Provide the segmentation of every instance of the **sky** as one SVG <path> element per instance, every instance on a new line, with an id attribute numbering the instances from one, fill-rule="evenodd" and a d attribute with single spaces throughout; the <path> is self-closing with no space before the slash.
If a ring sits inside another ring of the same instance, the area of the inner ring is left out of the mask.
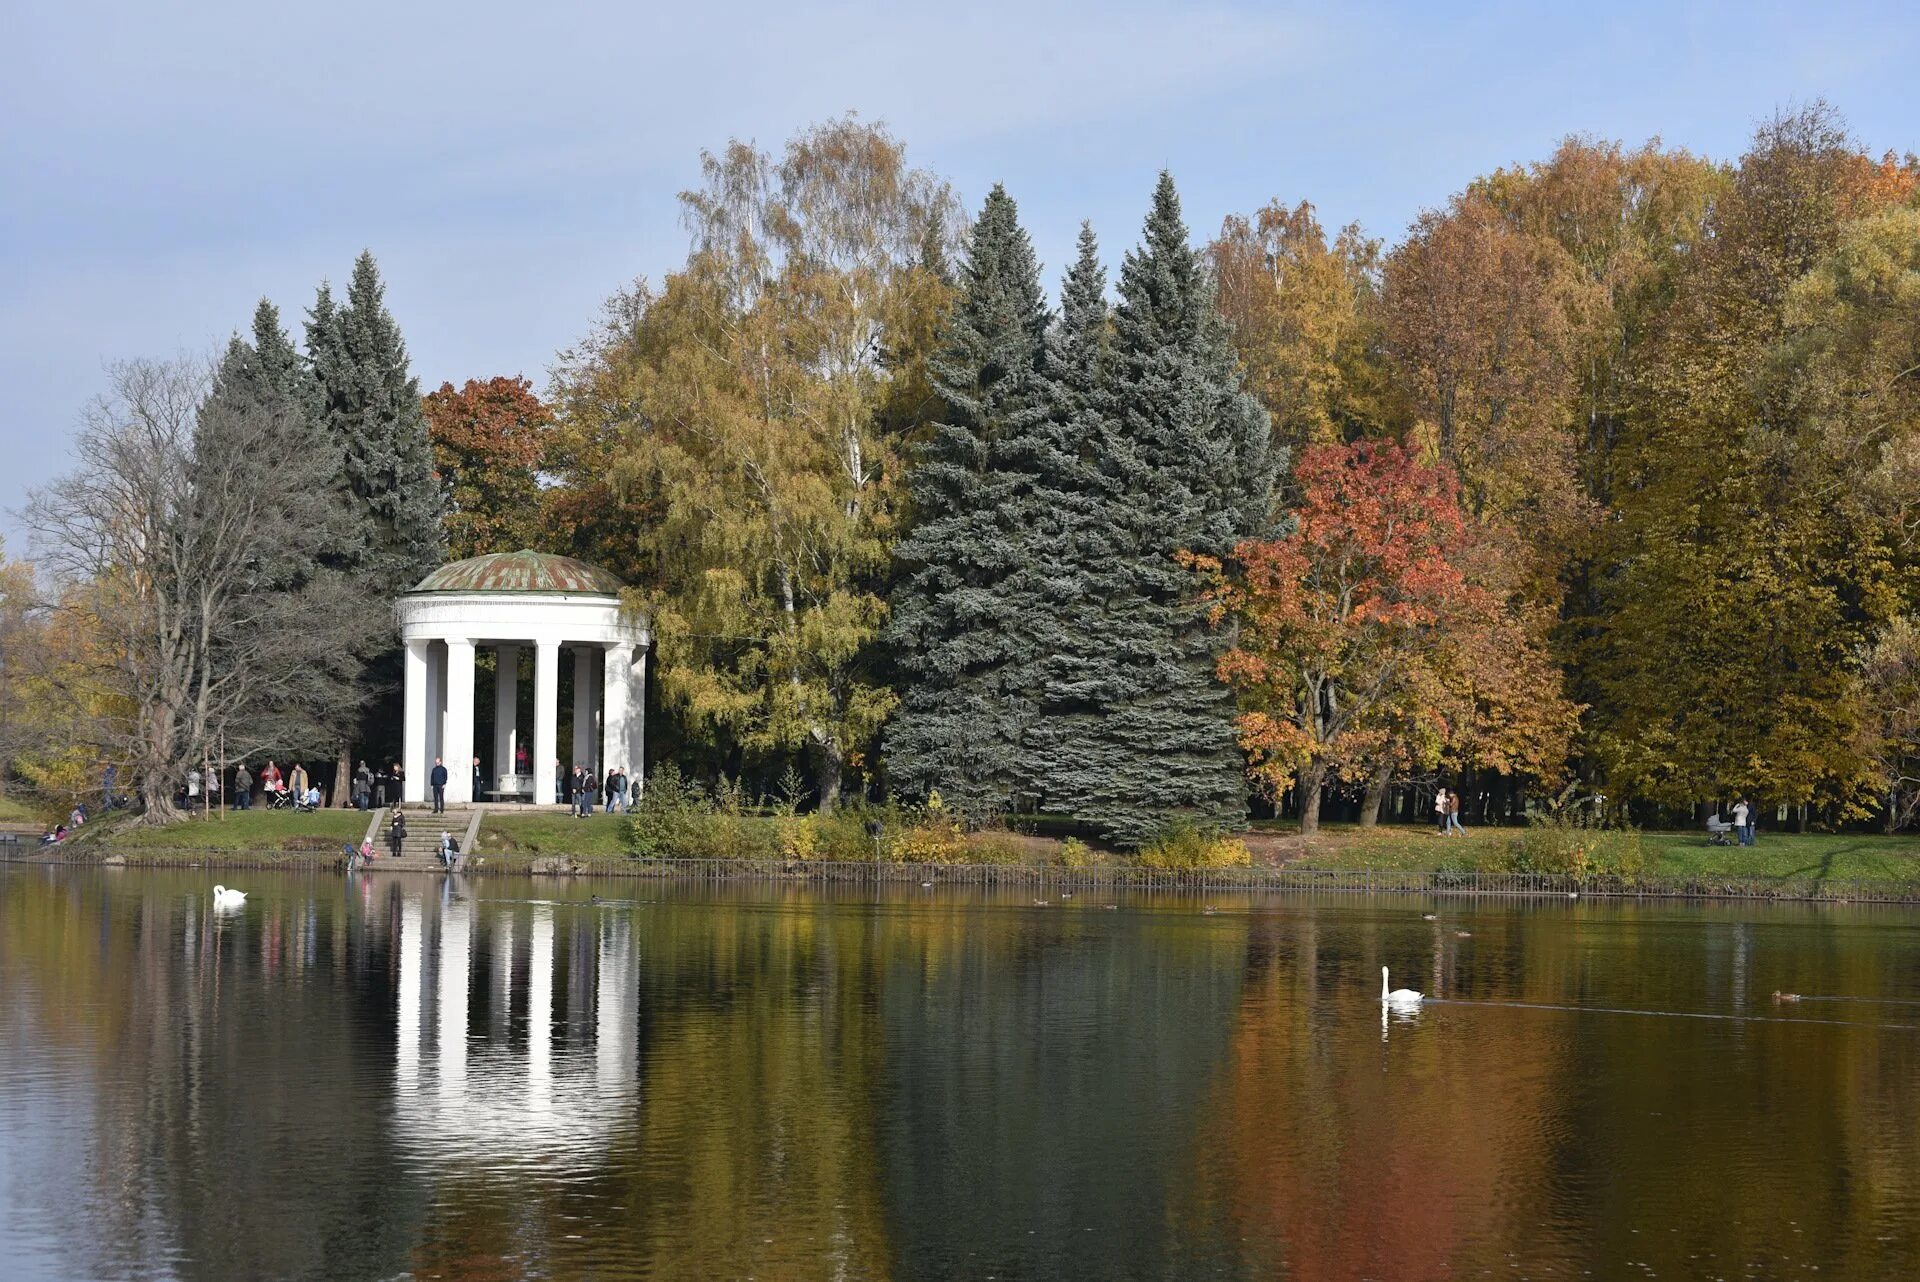
<path id="1" fill-rule="evenodd" d="M 670 272 L 687 251 L 675 196 L 698 181 L 699 153 L 740 137 L 774 150 L 805 125 L 851 111 L 886 124 L 973 209 L 994 181 L 1006 183 L 1053 281 L 1068 262 L 1079 221 L 1091 219 L 1112 266 L 1135 238 L 1158 170 L 1175 174 L 1196 240 L 1271 199 L 1313 201 L 1328 228 L 1354 221 L 1391 244 L 1414 218 L 1489 169 L 1543 158 L 1570 132 L 1638 143 L 1653 137 L 1716 158 L 1735 159 L 1760 119 L 1823 97 L 1872 151 L 1920 149 L 1920 11 L 1906 3 L 1437 3 L 1252 4 L 971 0 L 967 3 L 546 3 L 199 0 L 190 5 L 0 0 L 0 534 L 14 555 L 27 551 L 19 510 L 31 489 L 70 468 L 73 428 L 115 359 L 211 354 L 270 297 L 294 330 L 321 279 L 342 285 L 359 250 L 374 251 L 422 386 L 522 373 L 543 388 L 556 353 L 589 331 L 604 299 L 633 278 Z"/>

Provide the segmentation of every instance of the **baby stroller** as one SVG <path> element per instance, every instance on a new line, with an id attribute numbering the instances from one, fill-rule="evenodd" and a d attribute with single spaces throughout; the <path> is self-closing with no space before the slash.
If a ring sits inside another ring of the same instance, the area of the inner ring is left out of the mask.
<path id="1" fill-rule="evenodd" d="M 271 791 L 267 794 L 268 800 L 268 808 L 272 810 L 288 810 L 297 808 L 295 799 L 289 791 L 283 788 Z"/>
<path id="2" fill-rule="evenodd" d="M 1724 821 L 1717 814 L 1707 817 L 1708 846 L 1732 846 L 1736 844 L 1736 827 L 1733 823 Z"/>

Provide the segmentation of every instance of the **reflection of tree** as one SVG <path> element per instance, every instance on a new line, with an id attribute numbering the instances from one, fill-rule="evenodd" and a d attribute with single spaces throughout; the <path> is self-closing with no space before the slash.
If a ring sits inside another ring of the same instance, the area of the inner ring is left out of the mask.
<path id="1" fill-rule="evenodd" d="M 334 953 L 333 917 L 346 911 L 335 884 L 302 902 L 275 901 L 241 917 L 217 917 L 205 903 L 205 877 L 157 875 L 134 882 L 70 875 L 57 881 L 1 877 L 0 1000 L 32 1002 L 41 1025 L 90 1028 L 93 1117 L 83 1143 L 61 1164 L 89 1172 L 83 1203 L 61 1207 L 60 1222 L 76 1235 L 66 1245 L 99 1274 L 146 1274 L 160 1258 L 186 1276 L 325 1278 L 392 1274 L 413 1234 L 410 1189 L 395 1164 L 382 1111 L 364 1090 L 366 1066 L 381 1061 L 386 1039 L 378 993 L 370 993 Z M 348 923 L 352 950 L 377 952 L 385 946 L 357 923 Z"/>
<path id="2" fill-rule="evenodd" d="M 1510 1032 L 1511 1045 L 1449 1043 L 1419 1026 L 1382 1043 L 1379 1025 L 1366 1016 L 1379 976 L 1374 940 L 1327 939 L 1317 916 L 1261 918 L 1229 1056 L 1202 1127 L 1196 1188 L 1176 1206 L 1207 1222 L 1212 1233 L 1246 1240 L 1248 1255 L 1268 1271 L 1313 1278 L 1427 1278 L 1451 1276 L 1461 1252 L 1516 1215 L 1534 1222 L 1546 1144 L 1533 1125 L 1553 1063 L 1552 1047 Z"/>
<path id="3" fill-rule="evenodd" d="M 1326 913 L 1261 920 L 1226 1067 L 1214 1083 L 1191 1189 L 1173 1201 L 1175 1220 L 1195 1220 L 1213 1238 L 1243 1239 L 1251 1271 L 1326 1278 L 1463 1276 L 1482 1268 L 1533 1275 L 1584 1267 L 1604 1277 L 1637 1260 L 1668 1276 L 1759 1261 L 1763 1272 L 1810 1260 L 1853 1277 L 1905 1274 L 1920 1251 L 1910 1196 L 1920 1159 L 1912 1086 L 1920 1077 L 1917 1039 L 1878 1030 L 1597 1013 L 1601 1010 L 1773 1014 L 1765 995 L 1790 983 L 1811 992 L 1876 993 L 1912 988 L 1888 968 L 1899 948 L 1887 931 L 1818 928 L 1803 909 L 1602 906 L 1564 911 L 1520 905 L 1475 911 L 1473 943 L 1462 944 L 1447 926 Z M 1455 998 L 1597 1008 L 1593 1011 L 1435 1006 L 1387 1035 L 1365 1017 L 1383 959 L 1399 968 L 1425 956 L 1427 985 Z"/>
<path id="4" fill-rule="evenodd" d="M 1245 917 L 1203 921 L 1194 913 L 1109 915 L 1071 907 L 1034 912 L 972 906 L 892 912 L 874 941 L 885 965 L 877 986 L 887 1055 L 878 1108 L 894 1259 L 901 1277 L 1019 1275 L 1117 1278 L 1158 1272 L 1171 1255 L 1199 1268 L 1203 1243 L 1178 1243 L 1165 1214 L 1168 1175 L 1185 1167 L 1202 1094 L 1224 1048 L 1224 1032 L 1238 996 Z"/>
<path id="5" fill-rule="evenodd" d="M 873 1131 L 874 1097 L 882 1046 L 873 1014 L 872 921 L 862 912 L 834 911 L 811 896 L 790 896 L 778 905 L 759 900 L 730 911 L 669 902 L 647 911 L 641 958 L 642 1110 L 637 1130 L 610 1157 L 619 1174 L 611 1214 L 629 1227 L 630 1247 L 661 1278 L 832 1276 L 875 1279 L 888 1273 Z"/>
<path id="6" fill-rule="evenodd" d="M 1469 941 L 1406 905 L 1277 903 L 1203 919 L 1188 907 L 1119 914 L 944 901 L 838 904 L 822 889 L 649 888 L 659 902 L 614 907 L 469 898 L 415 881 L 272 881 L 237 918 L 207 911 L 204 874 L 109 876 L 0 869 L 0 1155 L 21 1215 L 45 1222 L 65 1271 L 82 1276 L 596 1276 L 643 1269 L 653 1277 L 970 1275 L 1409 1277 L 1621 1271 L 1630 1259 L 1672 1276 L 1743 1264 L 1781 1275 L 1811 1261 L 1840 1276 L 1907 1276 L 1920 1253 L 1911 1192 L 1920 1178 L 1920 1036 L 1873 1025 L 1912 1022 L 1907 1009 L 1804 1002 L 1792 1016 L 1861 1020 L 1859 1027 L 1774 1022 L 1768 992 L 1911 994 L 1916 984 L 1904 931 L 1892 914 L 1666 906 L 1474 906 Z M 1381 962 L 1429 991 L 1482 1004 L 1432 1006 L 1382 1039 L 1375 999 Z M 1751 1023 L 1600 1013 L 1595 1008 L 1762 1014 Z"/>

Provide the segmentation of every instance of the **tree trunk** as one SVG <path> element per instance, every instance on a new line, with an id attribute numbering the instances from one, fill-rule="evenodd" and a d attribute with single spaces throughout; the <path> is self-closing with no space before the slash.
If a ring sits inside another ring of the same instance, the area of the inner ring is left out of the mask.
<path id="1" fill-rule="evenodd" d="M 844 754 L 838 746 L 829 741 L 815 744 L 815 773 L 816 785 L 819 795 L 819 812 L 824 815 L 833 813 L 836 808 L 841 788 L 844 769 Z"/>
<path id="2" fill-rule="evenodd" d="M 1358 820 L 1360 828 L 1373 828 L 1378 824 L 1383 804 L 1391 778 L 1391 758 L 1383 758 L 1377 765 L 1367 784 Z"/>
<path id="3" fill-rule="evenodd" d="M 344 808 L 350 804 L 351 779 L 350 746 L 343 742 L 339 745 L 334 777 L 329 793 L 329 808 Z"/>
<path id="4" fill-rule="evenodd" d="M 1299 802 L 1300 832 L 1302 836 L 1311 836 L 1318 832 L 1321 798 L 1327 767 L 1325 763 L 1317 762 L 1308 766 L 1301 772 L 1297 791 Z"/>

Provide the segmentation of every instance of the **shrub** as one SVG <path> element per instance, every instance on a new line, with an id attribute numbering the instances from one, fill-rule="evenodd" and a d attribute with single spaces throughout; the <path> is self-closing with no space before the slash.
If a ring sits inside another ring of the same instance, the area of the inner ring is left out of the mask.
<path id="1" fill-rule="evenodd" d="M 1508 870 L 1518 872 L 1540 872 L 1584 877 L 1594 875 L 1635 876 L 1644 868 L 1644 850 L 1639 832 L 1629 828 L 1610 828 L 1583 825 L 1562 815 L 1535 818 L 1523 832 L 1512 841 L 1508 859 Z"/>
<path id="2" fill-rule="evenodd" d="M 821 833 L 815 816 L 787 814 L 776 819 L 781 856 L 788 860 L 812 860 L 820 857 L 822 848 Z"/>
<path id="3" fill-rule="evenodd" d="M 683 777 L 675 764 L 667 763 L 655 767 L 641 795 L 621 822 L 621 841 L 631 856 L 639 858 L 662 858 L 689 855 L 700 820 L 709 812 L 708 802 L 696 783 Z"/>
<path id="4" fill-rule="evenodd" d="M 960 822 L 951 815 L 939 809 L 929 808 L 910 823 L 894 832 L 882 843 L 886 858 L 894 862 L 913 863 L 948 863 L 960 861 L 966 847 L 966 839 Z"/>
<path id="5" fill-rule="evenodd" d="M 991 865 L 1013 865 L 1022 863 L 1026 856 L 1026 850 L 1012 834 L 1003 831 L 976 833 L 964 843 L 963 853 L 968 862 Z"/>
<path id="6" fill-rule="evenodd" d="M 1059 850 L 1059 862 L 1068 869 L 1077 869 L 1089 867 L 1095 862 L 1093 852 L 1086 842 L 1076 836 L 1068 836 L 1062 843 Z"/>
<path id="7" fill-rule="evenodd" d="M 1242 841 L 1219 831 L 1195 825 L 1191 820 L 1180 818 L 1168 823 L 1140 851 L 1138 859 L 1142 867 L 1178 869 L 1245 867 L 1251 864 L 1250 852 Z"/>

